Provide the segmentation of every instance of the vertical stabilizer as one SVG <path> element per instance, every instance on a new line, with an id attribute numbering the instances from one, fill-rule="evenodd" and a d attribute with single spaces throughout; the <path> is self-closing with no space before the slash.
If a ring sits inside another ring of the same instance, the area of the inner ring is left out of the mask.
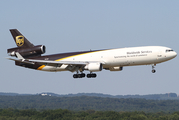
<path id="1" fill-rule="evenodd" d="M 10 31 L 14 39 L 17 46 L 19 47 L 23 47 L 27 48 L 34 47 L 34 45 L 27 40 L 17 29 L 10 29 Z"/>
<path id="2" fill-rule="evenodd" d="M 30 42 L 16 29 L 10 29 L 10 31 L 12 35 L 17 46 L 17 47 L 7 49 L 7 53 L 11 56 L 14 56 L 20 58 L 21 55 L 23 57 L 26 58 L 37 56 L 42 56 L 40 55 L 45 53 L 45 49 L 46 49 L 44 45 L 37 45 L 35 46 Z"/>

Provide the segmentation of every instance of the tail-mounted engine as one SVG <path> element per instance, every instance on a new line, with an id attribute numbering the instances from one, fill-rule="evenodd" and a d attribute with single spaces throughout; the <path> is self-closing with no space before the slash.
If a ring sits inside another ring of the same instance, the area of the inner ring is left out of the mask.
<path id="1" fill-rule="evenodd" d="M 10 56 L 16 56 L 15 53 L 16 52 L 18 52 L 25 58 L 37 56 L 41 56 L 41 54 L 44 54 L 46 50 L 46 47 L 43 45 L 38 45 L 36 46 L 27 48 L 21 47 L 17 47 L 8 49 L 7 51 Z"/>

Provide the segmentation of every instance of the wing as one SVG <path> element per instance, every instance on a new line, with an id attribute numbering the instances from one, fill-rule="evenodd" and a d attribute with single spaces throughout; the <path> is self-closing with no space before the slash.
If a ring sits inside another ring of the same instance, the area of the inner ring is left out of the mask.
<path id="1" fill-rule="evenodd" d="M 73 72 L 77 69 L 80 70 L 78 69 L 83 68 L 90 63 L 99 63 L 99 61 L 89 61 L 91 62 L 87 61 L 58 61 L 44 60 L 30 59 L 26 59 L 21 56 L 17 51 L 16 54 L 16 55 L 18 59 L 7 58 L 7 59 L 20 62 L 28 64 L 33 64 L 37 63 L 41 65 L 54 66 L 56 66 L 67 65 L 66 69 L 72 72 Z"/>
<path id="2" fill-rule="evenodd" d="M 88 62 L 74 61 L 75 62 L 69 61 L 58 61 L 44 60 L 30 59 L 26 59 L 21 56 L 17 51 L 16 53 L 15 53 L 18 59 L 7 58 L 7 59 L 15 61 L 17 61 L 29 64 L 33 64 L 38 63 L 43 64 L 47 64 L 51 66 L 54 66 L 58 64 L 61 64 L 70 65 L 68 64 L 73 65 L 84 65 L 88 64 Z"/>
<path id="3" fill-rule="evenodd" d="M 86 65 L 90 62 L 75 61 L 74 62 L 70 61 L 57 61 L 43 60 L 29 59 L 18 59 L 6 58 L 10 60 L 26 63 L 29 64 L 41 63 L 39 64 L 47 64 L 51 66 L 54 66 L 58 64 L 61 65 L 59 64 L 70 65 Z"/>
<path id="4" fill-rule="evenodd" d="M 38 60 L 32 59 L 28 59 L 29 62 L 35 62 L 43 64 L 49 64 L 53 66 L 59 64 L 61 64 L 70 65 L 68 64 L 73 65 L 84 65 L 89 64 L 84 62 L 78 61 L 73 62 L 71 61 L 57 61 L 43 60 Z"/>

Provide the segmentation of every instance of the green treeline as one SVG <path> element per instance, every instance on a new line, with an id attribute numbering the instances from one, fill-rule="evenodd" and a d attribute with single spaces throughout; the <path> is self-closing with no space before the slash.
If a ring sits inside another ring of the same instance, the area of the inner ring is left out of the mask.
<path id="1" fill-rule="evenodd" d="M 3 109 L 11 108 L 16 109 L 34 109 L 38 110 L 59 109 L 66 109 L 74 111 L 85 111 L 91 109 L 97 111 L 116 111 L 118 112 L 123 111 L 127 111 L 131 112 L 136 111 L 143 111 L 147 113 L 153 113 L 162 111 L 167 113 L 168 112 L 172 113 L 176 111 L 179 111 L 179 100 L 150 100 L 134 98 L 125 98 L 127 99 L 121 98 L 112 98 L 92 97 L 87 96 L 73 97 L 63 97 L 47 96 L 33 95 L 31 96 L 0 96 L 0 108 Z"/>
<path id="2" fill-rule="evenodd" d="M 154 113 L 136 112 L 123 112 L 105 111 L 96 111 L 92 110 L 73 112 L 75 111 L 64 110 L 60 109 L 52 110 L 46 110 L 38 111 L 33 109 L 21 110 L 14 109 L 8 108 L 10 109 L 0 109 L 0 120 L 179 120 L 179 112 L 175 112 L 171 114 L 169 113 L 160 112 Z"/>
<path id="3" fill-rule="evenodd" d="M 157 94 L 141 95 L 114 95 L 116 96 L 107 94 L 95 93 L 81 93 L 75 94 L 61 95 L 53 93 L 48 93 L 48 92 L 46 93 L 42 93 L 38 95 L 40 95 L 44 94 L 44 96 L 49 96 L 64 97 L 74 97 L 85 96 L 96 97 L 111 98 L 140 98 L 144 99 L 159 100 L 179 100 L 179 98 L 176 93 L 171 93 L 161 94 Z M 26 94 L 10 93 L 6 93 L 0 92 L 0 96 L 31 96 L 35 94 Z"/>

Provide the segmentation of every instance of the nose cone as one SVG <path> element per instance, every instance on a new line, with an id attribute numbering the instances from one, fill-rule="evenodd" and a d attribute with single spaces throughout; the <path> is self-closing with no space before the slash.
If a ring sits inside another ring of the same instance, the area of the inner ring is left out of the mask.
<path id="1" fill-rule="evenodd" d="M 175 58 L 177 55 L 178 54 L 174 51 L 170 53 L 170 55 L 171 59 Z"/>
<path id="2" fill-rule="evenodd" d="M 169 60 L 170 60 L 176 57 L 177 55 L 178 54 L 174 51 L 170 51 L 172 52 L 168 52 L 166 55 L 166 59 Z"/>
<path id="3" fill-rule="evenodd" d="M 174 51 L 174 57 L 178 56 L 177 55 L 176 51 L 175 53 Z"/>

